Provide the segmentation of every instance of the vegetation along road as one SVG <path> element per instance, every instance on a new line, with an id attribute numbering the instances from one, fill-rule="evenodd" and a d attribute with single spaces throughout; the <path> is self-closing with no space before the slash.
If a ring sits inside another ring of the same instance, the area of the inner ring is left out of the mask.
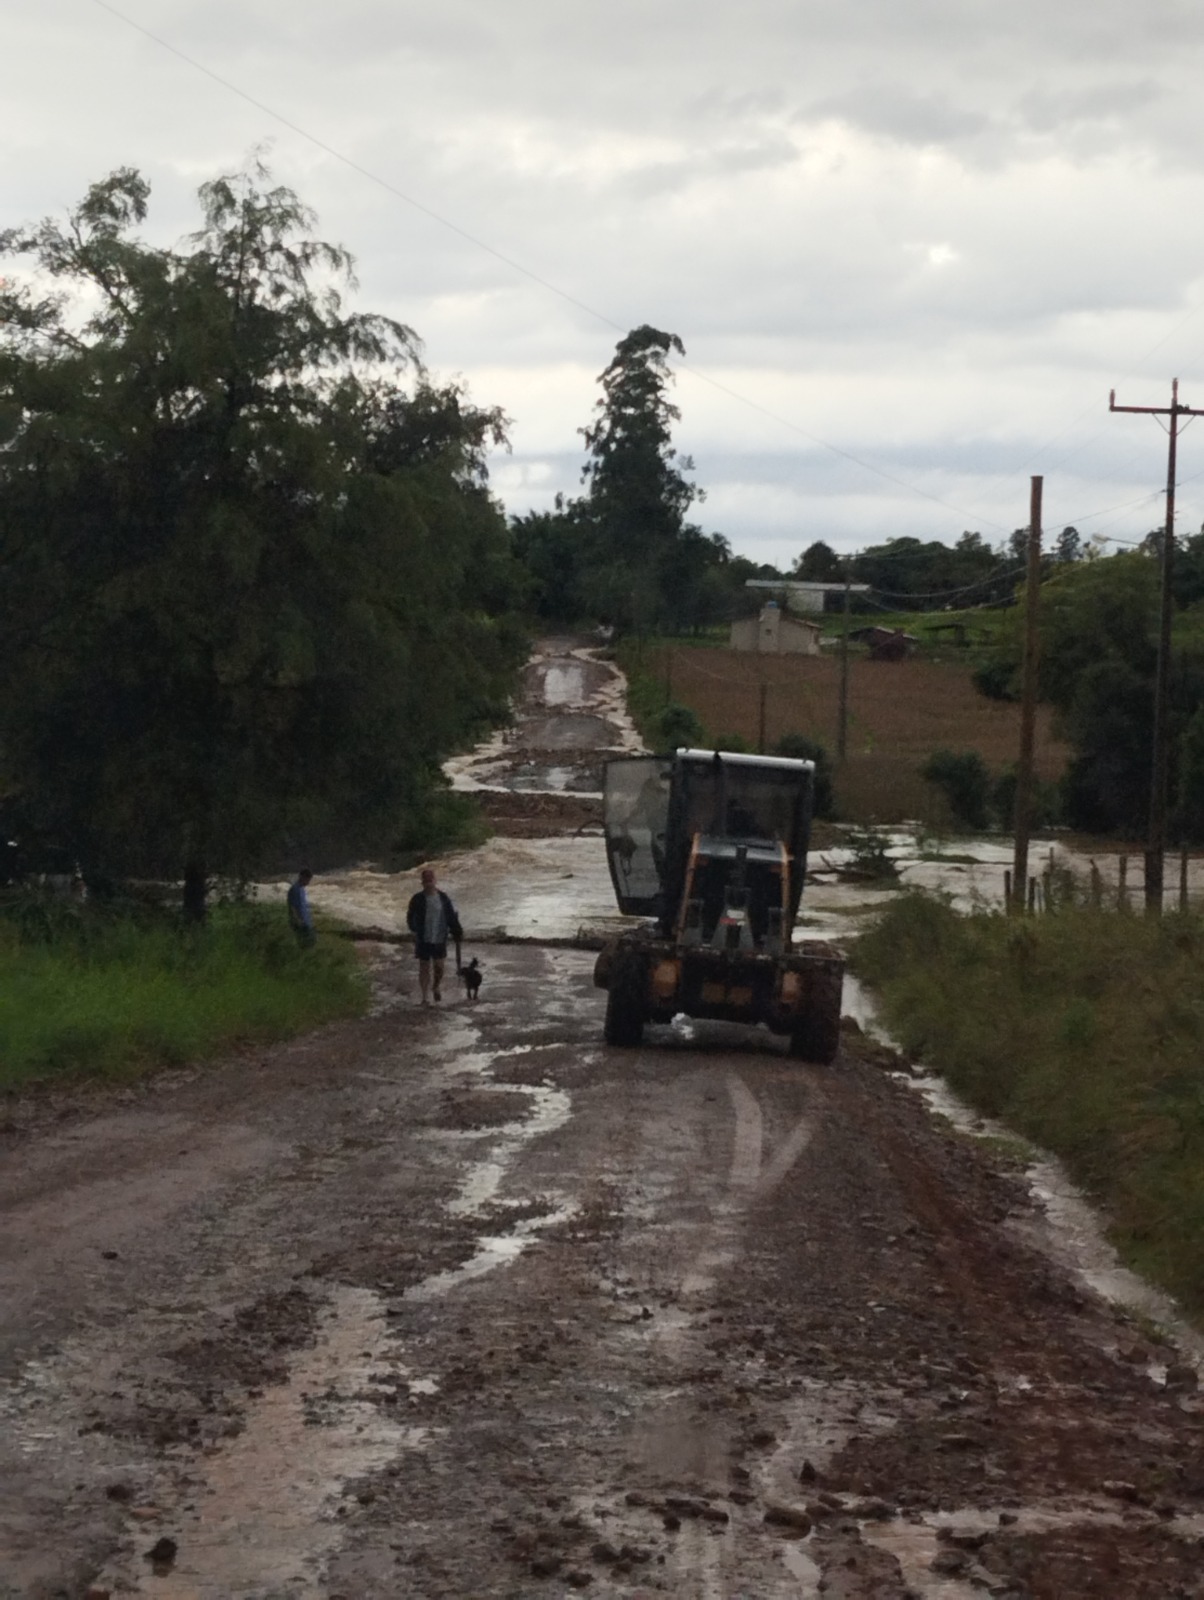
<path id="1" fill-rule="evenodd" d="M 635 1052 L 604 1048 L 590 952 L 550 936 L 605 913 L 601 841 L 582 832 L 599 751 L 630 740 L 609 667 L 552 645 L 527 674 L 525 718 L 462 773 L 462 782 L 524 783 L 548 836 L 517 825 L 479 853 L 442 863 L 486 975 L 480 1001 L 420 1010 L 409 953 L 397 943 L 366 944 L 377 999 L 369 1015 L 211 1067 L 167 1072 L 138 1087 L 18 1101 L 5 1128 L 0 1201 L 0 1595 L 15 1597 L 563 1596 L 933 1596 L 1149 1597 L 1204 1594 L 1204 1420 L 1190 1359 L 1096 1293 L 1052 1251 L 1050 1224 L 1017 1170 L 931 1114 L 897 1057 L 850 1025 L 833 1068 L 801 1067 L 767 1036 L 751 1046 L 720 1029 L 654 1030 Z M 396 927 L 410 883 L 361 873 L 326 886 L 332 904 Z M 487 943 L 483 928 L 526 932 L 535 918 L 549 942 Z M 540 762 L 555 793 L 537 794 Z"/>

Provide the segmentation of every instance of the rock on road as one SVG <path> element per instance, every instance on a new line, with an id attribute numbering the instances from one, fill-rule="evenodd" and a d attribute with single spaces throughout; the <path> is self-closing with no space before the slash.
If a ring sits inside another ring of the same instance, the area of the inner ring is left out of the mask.
<path id="1" fill-rule="evenodd" d="M 929 1113 L 889 1053 L 850 1028 L 832 1069 L 796 1065 L 775 1041 L 723 1029 L 653 1030 L 639 1051 L 606 1050 L 588 952 L 540 945 L 485 945 L 482 1000 L 419 1010 L 408 951 L 369 946 L 377 1002 L 370 1016 L 224 1062 L 159 1075 L 136 1089 L 45 1097 L 13 1106 L 0 1147 L 0 1597 L 156 1595 L 168 1600 L 501 1596 L 884 1597 L 1204 1596 L 1204 1425 L 1192 1364 L 1054 1263 L 1042 1246 L 1043 1220 L 1021 1177 Z M 530 768 L 535 712 L 560 788 L 590 789 L 588 740 L 570 749 L 558 707 L 606 723 L 595 744 L 625 740 L 607 671 L 589 665 L 574 702 L 567 643 L 530 676 L 527 732 L 510 743 Z M 450 863 L 466 920 L 473 922 L 471 863 Z M 596 863 L 582 868 L 583 905 L 596 890 Z M 599 840 L 584 836 L 571 847 L 601 858 Z"/>

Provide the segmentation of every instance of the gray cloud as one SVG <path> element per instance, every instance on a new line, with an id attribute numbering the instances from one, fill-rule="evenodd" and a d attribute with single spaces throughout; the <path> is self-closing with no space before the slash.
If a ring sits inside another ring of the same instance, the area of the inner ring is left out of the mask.
<path id="1" fill-rule="evenodd" d="M 269 136 L 275 172 L 319 210 L 322 230 L 358 257 L 362 304 L 393 312 L 419 329 L 436 372 L 464 374 L 479 397 L 513 416 L 515 452 L 498 479 L 515 510 L 577 489 L 580 427 L 620 330 L 649 320 L 683 335 L 692 371 L 681 378 L 682 438 L 709 493 L 706 522 L 752 553 L 775 551 L 820 523 L 844 539 L 902 531 L 956 538 L 968 508 L 1009 527 L 1022 518 L 1027 472 L 1051 461 L 1047 501 L 1103 506 L 1157 487 L 1160 438 L 1121 437 L 1097 408 L 1114 382 L 1160 398 L 1172 370 L 1204 397 L 1204 155 L 1196 131 L 1204 10 L 1175 0 L 1062 8 L 1033 0 L 754 0 L 740 9 L 675 0 L 516 0 L 490 8 L 475 0 L 353 0 L 339 8 L 296 0 L 121 0 L 131 16 L 464 232 L 396 198 L 142 36 L 82 0 L 43 0 L 6 18 L 6 142 L 0 150 L 0 225 L 64 208 L 109 168 L 131 162 L 153 180 L 153 235 L 173 241 L 196 223 L 191 190 Z M 812 444 L 819 436 L 950 503 L 944 509 Z M 565 293 L 556 295 L 463 236 L 466 232 Z M 693 377 L 694 364 L 747 403 Z"/>

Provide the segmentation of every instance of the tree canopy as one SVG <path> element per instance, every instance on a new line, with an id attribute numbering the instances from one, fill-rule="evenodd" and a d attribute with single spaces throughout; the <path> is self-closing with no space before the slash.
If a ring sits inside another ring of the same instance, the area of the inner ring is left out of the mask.
<path id="1" fill-rule="evenodd" d="M 93 873 L 186 874 L 196 894 L 210 872 L 246 872 L 274 853 L 336 838 L 349 848 L 384 839 L 454 744 L 500 710 L 522 642 L 509 616 L 517 591 L 504 518 L 487 491 L 485 446 L 503 435 L 502 413 L 474 407 L 460 386 L 435 386 L 423 371 L 416 334 L 398 321 L 345 309 L 352 264 L 347 252 L 312 236 L 314 216 L 256 164 L 201 186 L 202 227 L 178 249 L 158 249 L 138 236 L 150 193 L 140 174 L 125 168 L 93 186 L 69 217 L 0 233 L 0 254 L 30 258 L 33 270 L 0 286 L 0 675 L 0 792 L 9 825 L 67 848 Z"/>
<path id="2" fill-rule="evenodd" d="M 671 434 L 680 413 L 669 397 L 672 354 L 685 355 L 679 336 L 643 325 L 623 337 L 599 380 L 602 392 L 592 420 L 579 430 L 586 444 L 582 496 L 567 501 L 558 496 L 554 512 L 529 513 L 513 522 L 516 553 L 532 577 L 534 607 L 542 617 L 561 622 L 591 617 L 626 630 L 686 631 L 725 620 L 741 608 L 744 579 L 761 569 L 734 556 L 726 539 L 685 520 L 691 506 L 704 500 L 704 492 L 688 479 L 694 462 L 678 455 Z"/>

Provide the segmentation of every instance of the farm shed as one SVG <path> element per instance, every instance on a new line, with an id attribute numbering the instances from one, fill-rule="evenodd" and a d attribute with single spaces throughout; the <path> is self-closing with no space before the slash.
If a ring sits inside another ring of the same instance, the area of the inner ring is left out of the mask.
<path id="1" fill-rule="evenodd" d="M 899 630 L 893 630 L 877 626 L 855 629 L 849 634 L 850 639 L 868 644 L 871 659 L 888 661 L 904 659 L 918 642 L 917 637 Z"/>
<path id="2" fill-rule="evenodd" d="M 789 615 L 772 600 L 763 607 L 758 617 L 732 622 L 729 647 L 737 651 L 773 654 L 796 654 L 819 655 L 821 630 L 818 624 Z"/>

